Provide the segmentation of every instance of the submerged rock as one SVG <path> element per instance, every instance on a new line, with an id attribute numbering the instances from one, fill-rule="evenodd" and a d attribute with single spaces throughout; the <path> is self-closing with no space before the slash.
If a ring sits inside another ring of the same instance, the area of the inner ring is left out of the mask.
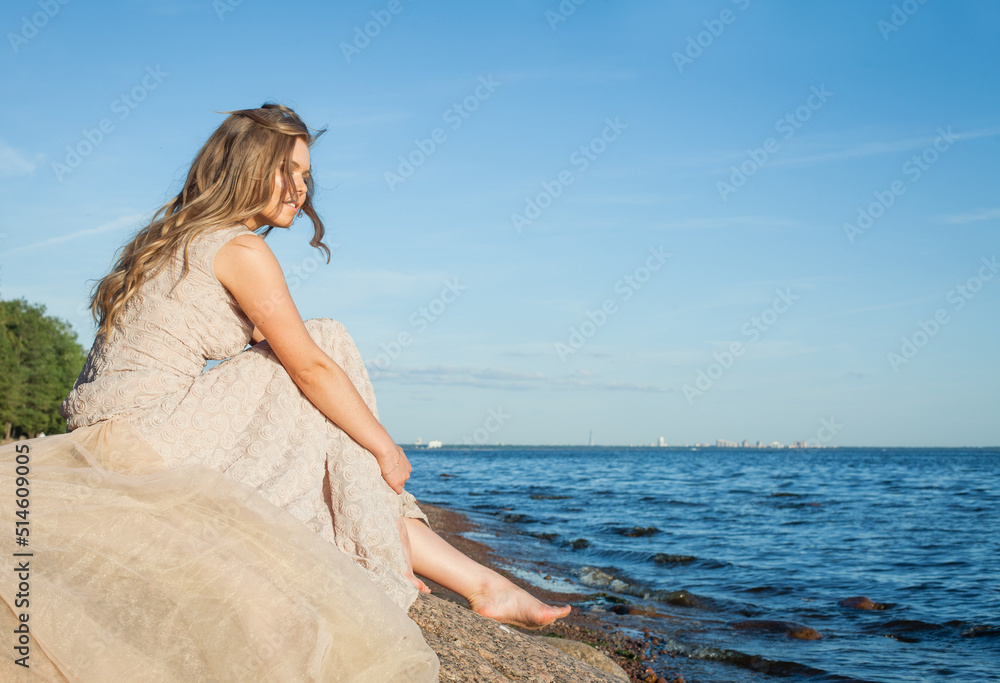
<path id="1" fill-rule="evenodd" d="M 896 619 L 880 624 L 873 624 L 868 626 L 866 630 L 901 642 L 912 643 L 920 642 L 923 638 L 935 631 L 940 632 L 946 631 L 951 624 L 941 624 L 911 619 Z"/>
<path id="2" fill-rule="evenodd" d="M 575 550 L 584 549 L 590 546 L 590 542 L 583 538 L 579 538 L 571 542 L 571 547 Z"/>
<path id="3" fill-rule="evenodd" d="M 1000 636 L 1000 627 L 989 625 L 976 625 L 960 633 L 962 637 L 970 638 L 987 636 L 992 637 Z"/>
<path id="4" fill-rule="evenodd" d="M 644 527 L 634 526 L 634 527 L 621 530 L 620 533 L 627 537 L 643 537 L 652 536 L 660 533 L 659 529 L 655 527 Z"/>
<path id="5" fill-rule="evenodd" d="M 628 600 L 615 595 L 604 592 L 597 592 L 593 597 L 598 598 L 604 602 L 619 605 L 626 605 L 630 604 Z"/>
<path id="6" fill-rule="evenodd" d="M 501 512 L 496 514 L 503 522 L 511 524 L 525 524 L 535 522 L 536 520 L 527 514 L 512 512 Z"/>
<path id="7" fill-rule="evenodd" d="M 656 563 L 663 564 L 684 564 L 693 562 L 697 560 L 696 557 L 688 555 L 680 555 L 661 553 L 657 553 L 653 558 Z"/>
<path id="8" fill-rule="evenodd" d="M 580 579 L 586 585 L 597 588 L 606 588 L 614 592 L 635 595 L 641 593 L 634 588 L 631 584 L 618 578 L 608 572 L 598 568 L 586 566 L 580 569 Z"/>
<path id="9" fill-rule="evenodd" d="M 818 631 L 810 627 L 794 622 L 770 620 L 747 620 L 730 624 L 734 629 L 771 633 L 781 633 L 791 638 L 807 640 L 817 640 L 823 637 Z"/>
<path id="10" fill-rule="evenodd" d="M 616 614 L 623 615 L 648 616 L 653 617 L 663 617 L 666 616 L 653 610 L 643 608 L 635 605 L 622 604 L 618 604 L 611 607 L 608 611 Z"/>
<path id="11" fill-rule="evenodd" d="M 857 596 L 842 600 L 839 604 L 840 606 L 863 610 L 884 610 L 895 606 L 890 603 L 878 603 L 873 601 L 867 597 L 863 596 Z"/>
<path id="12" fill-rule="evenodd" d="M 704 607 L 703 602 L 696 595 L 692 594 L 685 590 L 680 590 L 662 593 L 657 596 L 660 601 L 679 606 L 692 607 Z"/>

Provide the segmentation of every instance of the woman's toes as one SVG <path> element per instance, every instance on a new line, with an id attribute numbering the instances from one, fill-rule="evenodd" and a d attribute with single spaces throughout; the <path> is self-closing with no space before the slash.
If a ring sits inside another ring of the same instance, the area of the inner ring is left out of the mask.
<path id="1" fill-rule="evenodd" d="M 470 607 L 479 614 L 500 622 L 531 629 L 545 626 L 560 618 L 567 616 L 571 610 L 571 606 L 554 607 L 543 603 L 512 583 L 499 589 L 473 596 L 469 599 Z"/>

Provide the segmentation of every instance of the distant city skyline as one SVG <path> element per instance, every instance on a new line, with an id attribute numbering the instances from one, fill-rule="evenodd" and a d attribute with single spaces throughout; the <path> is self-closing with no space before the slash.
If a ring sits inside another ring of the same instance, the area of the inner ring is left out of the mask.
<path id="1" fill-rule="evenodd" d="M 732 441 L 721 439 L 687 442 L 669 442 L 663 435 L 649 443 L 636 442 L 622 443 L 596 443 L 591 431 L 586 443 L 531 443 L 523 444 L 498 441 L 493 442 L 468 439 L 460 443 L 450 443 L 432 439 L 425 444 L 423 437 L 418 437 L 411 444 L 399 443 L 403 446 L 434 448 L 445 446 L 461 447 L 466 446 L 484 447 L 495 446 L 523 446 L 572 447 L 576 446 L 599 447 L 695 448 L 783 449 L 865 448 L 884 447 L 870 444 L 833 444 L 828 442 L 832 440 L 832 436 L 823 440 L 825 434 L 812 439 L 798 440 L 788 444 L 777 441 L 748 440 Z M 933 446 L 929 448 L 1000 448 L 996 446 L 971 446 L 960 444 L 954 444 L 949 446 Z"/>
<path id="2" fill-rule="evenodd" d="M 302 316 L 337 318 L 353 336 L 374 383 L 380 418 L 396 442 L 571 444 L 617 444 L 714 442 L 721 440 L 890 446 L 994 446 L 1000 444 L 999 269 L 997 174 L 1000 4 L 958 0 L 950 3 L 846 2 L 773 4 L 744 0 L 711 3 L 608 2 L 428 3 L 300 3 L 284 6 L 226 0 L 113 0 L 103 3 L 5 3 L 0 10 L 3 33 L 0 123 L 0 299 L 24 298 L 69 322 L 87 348 L 95 332 L 86 310 L 90 287 L 110 268 L 115 253 L 176 191 L 199 147 L 230 110 L 282 101 L 324 133 L 311 154 L 331 263 L 308 244 L 313 229 L 305 218 L 269 237 Z"/>

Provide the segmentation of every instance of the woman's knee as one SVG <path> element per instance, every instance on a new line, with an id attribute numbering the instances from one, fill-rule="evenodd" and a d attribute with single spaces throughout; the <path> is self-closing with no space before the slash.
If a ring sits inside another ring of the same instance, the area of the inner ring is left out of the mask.
<path id="1" fill-rule="evenodd" d="M 315 318 L 304 321 L 306 328 L 310 335 L 320 348 L 332 357 L 339 351 L 353 354 L 356 350 L 356 346 L 343 323 L 329 318 Z"/>
<path id="2" fill-rule="evenodd" d="M 340 322 L 336 320 L 328 318 L 312 318 L 304 321 L 307 331 L 315 338 L 326 334 L 339 335 L 347 335 L 346 327 Z"/>

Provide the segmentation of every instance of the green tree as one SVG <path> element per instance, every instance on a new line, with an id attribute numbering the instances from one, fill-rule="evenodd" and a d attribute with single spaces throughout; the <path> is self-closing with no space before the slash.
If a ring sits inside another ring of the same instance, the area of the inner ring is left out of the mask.
<path id="1" fill-rule="evenodd" d="M 58 413 L 59 405 L 72 388 L 87 356 L 68 323 L 45 314 L 45 306 L 32 305 L 23 299 L 9 301 L 0 301 L 0 426 L 5 437 L 24 435 L 33 437 L 40 432 L 53 433 L 65 431 L 65 422 Z"/>

